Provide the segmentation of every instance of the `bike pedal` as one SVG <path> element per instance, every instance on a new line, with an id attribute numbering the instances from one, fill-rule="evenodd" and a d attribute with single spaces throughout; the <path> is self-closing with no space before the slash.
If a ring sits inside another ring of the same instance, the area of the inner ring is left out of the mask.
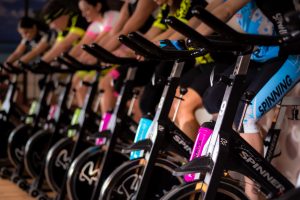
<path id="1" fill-rule="evenodd" d="M 175 169 L 173 173 L 174 176 L 181 176 L 192 173 L 200 173 L 198 172 L 205 173 L 211 171 L 213 166 L 213 162 L 211 158 L 209 157 L 198 157 L 200 158 L 196 158 L 182 166 Z"/>
<path id="2" fill-rule="evenodd" d="M 142 140 L 137 142 L 133 144 L 128 147 L 122 149 L 122 153 L 130 153 L 131 151 L 138 150 L 150 151 L 152 146 L 152 141 L 149 139 L 144 139 L 146 140 Z"/>

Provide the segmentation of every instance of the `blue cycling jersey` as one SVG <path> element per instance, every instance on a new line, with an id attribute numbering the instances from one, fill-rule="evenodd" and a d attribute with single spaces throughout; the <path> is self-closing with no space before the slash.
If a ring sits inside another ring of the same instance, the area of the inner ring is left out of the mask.
<path id="1" fill-rule="evenodd" d="M 273 24 L 262 12 L 256 5 L 253 1 L 252 1 L 248 3 L 248 4 L 238 11 L 237 16 L 238 23 L 242 29 L 243 30 L 247 33 L 251 34 L 268 35 L 275 35 L 275 32 Z M 271 47 L 261 46 L 259 46 L 253 54 L 252 53 L 251 59 L 256 61 L 259 62 L 264 62 L 270 59 L 278 56 L 279 51 L 279 47 L 275 46 Z"/>

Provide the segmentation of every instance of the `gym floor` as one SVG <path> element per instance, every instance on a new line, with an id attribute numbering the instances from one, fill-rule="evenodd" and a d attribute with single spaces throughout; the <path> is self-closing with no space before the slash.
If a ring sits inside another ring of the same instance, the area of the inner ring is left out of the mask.
<path id="1" fill-rule="evenodd" d="M 33 198 L 30 198 L 28 194 L 20 189 L 18 187 L 8 180 L 6 180 L 0 179 L 0 200 L 33 200 Z"/>

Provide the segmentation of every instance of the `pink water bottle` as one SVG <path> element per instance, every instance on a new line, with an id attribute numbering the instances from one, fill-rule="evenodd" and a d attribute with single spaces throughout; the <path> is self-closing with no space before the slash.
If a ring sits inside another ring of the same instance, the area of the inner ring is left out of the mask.
<path id="1" fill-rule="evenodd" d="M 215 122 L 211 121 L 212 122 L 206 122 L 202 124 L 198 131 L 198 134 L 194 144 L 193 150 L 190 159 L 190 161 L 193 160 L 193 159 L 201 156 L 203 149 L 207 141 L 213 132 L 213 130 Z M 195 174 L 188 174 L 184 176 L 184 180 L 187 182 L 189 182 L 194 181 L 195 177 Z"/>
<path id="2" fill-rule="evenodd" d="M 110 121 L 112 114 L 111 112 L 106 112 L 102 118 L 99 129 L 99 132 L 104 131 L 108 129 L 108 125 Z M 105 143 L 105 138 L 97 138 L 96 141 L 96 145 L 101 145 Z"/>

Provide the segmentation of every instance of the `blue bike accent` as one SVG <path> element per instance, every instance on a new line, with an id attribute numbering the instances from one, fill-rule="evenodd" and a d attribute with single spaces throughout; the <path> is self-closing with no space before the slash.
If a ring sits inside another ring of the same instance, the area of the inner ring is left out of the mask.
<path id="1" fill-rule="evenodd" d="M 143 140 L 147 138 L 147 133 L 153 121 L 147 118 L 141 118 L 139 123 L 137 131 L 135 137 L 134 142 L 139 142 L 137 141 Z M 144 155 L 144 151 L 142 150 L 138 150 L 140 151 L 132 151 L 130 155 L 130 160 L 136 159 L 142 157 Z"/>
<path id="2" fill-rule="evenodd" d="M 262 12 L 256 5 L 253 1 L 251 1 L 245 6 L 241 9 L 239 11 L 237 14 L 237 21 L 243 31 L 250 34 L 265 35 L 275 35 L 274 25 L 273 24 Z M 251 58 L 251 59 L 256 61 L 259 62 L 264 62 L 270 59 L 278 56 L 279 51 L 279 47 L 277 46 L 258 46 L 256 50 L 252 53 Z"/>
<path id="3" fill-rule="evenodd" d="M 290 89 L 292 89 L 295 84 L 299 81 L 300 77 L 300 55 L 295 56 L 293 55 L 288 57 L 288 58 L 283 65 L 277 72 L 264 86 L 256 95 L 249 106 L 247 110 L 246 116 L 244 120 L 244 124 L 251 123 L 249 120 L 258 119 L 265 113 L 271 109 L 275 104 L 279 102 Z"/>

